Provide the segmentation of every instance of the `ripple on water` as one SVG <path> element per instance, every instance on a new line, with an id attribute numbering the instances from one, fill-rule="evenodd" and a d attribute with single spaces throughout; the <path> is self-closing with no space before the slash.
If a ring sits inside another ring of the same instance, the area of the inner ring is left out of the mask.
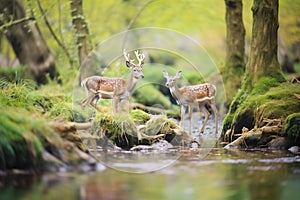
<path id="1" fill-rule="evenodd" d="M 291 157 L 282 157 L 278 158 L 266 159 L 260 159 L 257 161 L 264 163 L 293 163 L 300 162 L 300 156 L 295 156 Z"/>

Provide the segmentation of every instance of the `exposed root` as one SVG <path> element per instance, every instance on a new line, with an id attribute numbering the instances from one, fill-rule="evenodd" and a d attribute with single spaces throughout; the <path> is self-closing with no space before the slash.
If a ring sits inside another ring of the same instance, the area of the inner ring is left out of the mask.
<path id="1" fill-rule="evenodd" d="M 249 131 L 247 128 L 243 128 L 243 132 L 239 134 L 234 134 L 234 136 L 239 136 L 238 138 L 225 146 L 224 148 L 228 149 L 233 148 L 247 148 L 250 146 L 256 146 L 263 136 L 268 137 L 281 135 L 282 133 L 283 125 L 283 120 L 281 119 L 264 119 L 263 122 L 268 124 L 260 128 L 255 128 Z M 226 132 L 225 137 L 228 137 L 228 134 L 230 134 L 230 132 Z"/>
<path id="2" fill-rule="evenodd" d="M 299 100 L 300 100 L 300 95 L 295 93 L 294 92 L 294 96 Z"/>

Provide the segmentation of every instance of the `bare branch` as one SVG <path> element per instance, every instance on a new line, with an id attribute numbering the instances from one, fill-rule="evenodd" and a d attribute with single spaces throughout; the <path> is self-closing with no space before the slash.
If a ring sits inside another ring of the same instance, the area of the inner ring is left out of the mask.
<path id="1" fill-rule="evenodd" d="M 127 27 L 127 30 L 129 30 L 133 25 L 140 15 L 145 8 L 151 3 L 152 3 L 153 0 L 150 0 L 144 4 L 139 10 L 133 18 L 132 18 Z"/>
<path id="2" fill-rule="evenodd" d="M 10 27 L 18 24 L 21 23 L 32 20 L 35 20 L 34 17 L 25 17 L 23 18 L 11 21 L 6 23 L 1 26 L 0 27 L 0 31 L 2 31 Z"/>
<path id="3" fill-rule="evenodd" d="M 52 28 L 52 27 L 49 22 L 44 10 L 41 5 L 40 0 L 37 0 L 38 6 L 41 12 L 45 23 L 53 37 L 58 44 L 64 51 L 64 52 L 68 58 L 69 62 L 71 66 L 72 68 L 73 66 L 73 61 L 67 48 L 65 44 L 61 41 L 59 39 Z"/>

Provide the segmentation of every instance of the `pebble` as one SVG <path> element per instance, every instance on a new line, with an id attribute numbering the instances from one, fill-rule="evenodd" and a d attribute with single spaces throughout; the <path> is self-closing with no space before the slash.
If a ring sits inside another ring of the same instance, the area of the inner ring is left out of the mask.
<path id="1" fill-rule="evenodd" d="M 288 149 L 288 150 L 293 153 L 298 153 L 299 149 L 299 147 L 297 146 L 293 146 Z"/>

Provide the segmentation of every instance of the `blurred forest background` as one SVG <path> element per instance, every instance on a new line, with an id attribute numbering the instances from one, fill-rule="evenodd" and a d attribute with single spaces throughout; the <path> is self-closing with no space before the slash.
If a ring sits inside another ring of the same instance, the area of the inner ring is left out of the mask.
<path id="1" fill-rule="evenodd" d="M 207 1 L 201 0 L 187 0 L 175 2 L 168 0 L 151 0 L 147 1 L 129 0 L 115 0 L 105 1 L 85 0 L 81 1 L 75 0 L 68 1 L 58 0 L 51 1 L 47 0 L 28 0 L 19 2 L 23 4 L 26 15 L 22 20 L 27 21 L 29 26 L 37 26 L 50 51 L 54 55 L 55 73 L 50 71 L 47 80 L 35 78 L 39 83 L 50 83 L 39 87 L 39 95 L 45 95 L 58 96 L 60 100 L 53 100 L 50 105 L 43 103 L 37 104 L 26 100 L 26 108 L 36 104 L 40 106 L 43 114 L 50 110 L 54 118 L 59 116 L 65 119 L 74 120 L 71 114 L 72 90 L 74 84 L 78 84 L 77 76 L 81 64 L 87 54 L 100 43 L 114 35 L 129 29 L 148 27 L 154 27 L 170 29 L 186 35 L 198 42 L 207 51 L 222 73 L 225 66 L 226 48 L 226 38 L 225 5 L 224 1 L 216 0 Z M 282 65 L 292 66 L 292 76 L 299 76 L 300 66 L 300 32 L 299 19 L 300 2 L 289 0 L 280 0 L 279 5 L 279 59 Z M 26 66 L 20 66 L 19 62 L 11 44 L 7 39 L 6 32 L 17 21 L 7 21 L 0 26 L 0 71 L 2 88 L 20 87 L 20 84 L 11 86 L 7 81 L 17 82 L 21 80 L 25 82 L 22 77 L 26 72 Z M 243 4 L 243 16 L 246 32 L 246 54 L 248 53 L 251 36 L 252 16 L 251 7 L 253 1 L 245 0 Z M 3 97 L 2 104 L 15 107 L 14 103 L 24 104 L 23 100 L 16 100 Z M 89 37 L 82 37 L 86 33 L 78 32 L 75 20 L 81 18 L 83 30 L 87 32 Z M 168 56 L 156 58 L 162 63 L 176 65 L 177 60 L 170 60 Z M 185 71 L 185 74 L 191 84 L 199 79 Z M 108 76 L 119 75 L 119 71 L 108 72 Z M 80 8 L 82 2 L 82 13 L 76 13 L 76 7 Z M 85 48 L 86 52 L 80 52 L 80 48 Z M 30 93 L 36 93 L 36 91 L 30 89 Z M 168 105 L 162 102 L 166 100 L 161 100 L 161 105 Z M 135 94 L 136 97 L 142 98 L 141 95 Z M 80 43 L 81 38 L 87 40 Z M 148 103 L 147 99 L 140 103 Z M 0 16 L 3 22 L 3 12 Z M 28 55 L 33 54 L 29 49 Z M 8 1 L 1 0 L 1 4 Z M 156 92 L 152 89 L 150 93 Z M 228 99 L 231 100 L 234 94 Z M 230 87 L 225 89 L 230 91 Z M 155 72 L 152 76 L 156 76 Z"/>
<path id="2" fill-rule="evenodd" d="M 103 1 L 83 0 L 83 11 L 84 19 L 87 23 L 90 36 L 90 40 L 93 47 L 113 35 L 131 28 L 156 27 L 171 29 L 187 35 L 199 42 L 208 52 L 212 57 L 216 64 L 221 68 L 225 58 L 225 40 L 226 36 L 225 13 L 225 6 L 224 1 L 216 0 L 209 1 L 195 0 L 188 0 L 175 2 L 167 0 L 139 1 L 131 0 L 119 0 Z M 44 0 L 39 2 L 43 11 L 42 13 L 37 1 L 28 0 L 23 1 L 26 11 L 27 17 L 34 17 L 34 20 L 30 20 L 31 25 L 37 23 L 49 47 L 55 54 L 55 61 L 59 71 L 62 71 L 71 67 L 67 57 L 64 53 L 63 48 L 58 45 L 49 29 L 45 23 L 44 18 L 45 16 L 53 31 L 66 48 L 69 53 L 71 58 L 74 63 L 72 67 L 79 69 L 79 59 L 77 55 L 76 36 L 72 23 L 72 19 L 70 1 L 57 0 L 53 1 Z M 300 40 L 299 14 L 300 2 L 289 0 L 283 0 L 279 2 L 279 32 L 280 42 L 285 49 L 288 56 L 294 61 L 298 61 L 300 56 L 299 44 Z M 13 62 L 16 57 L 12 47 L 6 39 L 4 34 L 5 28 L 1 27 L 0 43 L 1 59 L 1 68 L 15 66 L 17 62 Z M 252 1 L 246 0 L 243 3 L 243 10 L 244 22 L 246 30 L 246 45 L 248 46 L 250 41 L 252 20 L 251 15 L 251 11 Z M 296 62 L 295 68 L 299 68 Z"/>
<path id="3" fill-rule="evenodd" d="M 100 43 L 114 35 L 130 29 L 148 27 L 154 27 L 170 29 L 186 35 L 199 42 L 211 57 L 222 73 L 225 66 L 226 44 L 225 2 L 214 0 L 210 1 L 194 0 L 177 2 L 166 0 L 143 1 L 129 0 L 101 1 L 86 0 L 82 1 L 64 1 L 60 0 L 52 1 L 39 1 L 28 0 L 26 1 L 18 1 L 24 9 L 24 15 L 17 20 L 5 19 L 5 12 L 1 13 L 0 44 L 0 72 L 3 86 L 9 81 L 18 82 L 25 75 L 37 73 L 33 70 L 28 70 L 28 66 L 20 65 L 17 52 L 13 48 L 7 33 L 16 24 L 26 22 L 31 27 L 37 27 L 48 48 L 44 52 L 50 52 L 50 61 L 46 59 L 45 63 L 53 62 L 48 73 L 40 72 L 47 78 L 34 77 L 38 84 L 51 82 L 50 86 L 39 86 L 40 93 L 52 91 L 51 94 L 62 93 L 67 103 L 71 101 L 71 93 L 81 64 L 89 52 Z M 289 0 L 281 0 L 279 4 L 279 60 L 287 74 L 292 73 L 295 77 L 299 76 L 300 66 L 300 32 L 299 19 L 300 2 Z M 243 1 L 243 19 L 246 31 L 246 58 L 249 51 L 252 22 L 252 15 L 251 11 L 252 1 Z M 158 63 L 177 65 L 176 61 L 163 54 L 156 57 Z M 230 85 L 227 89 L 228 102 L 228 106 L 236 91 L 231 91 Z M 198 78 L 186 71 L 186 75 L 191 83 L 197 82 Z M 23 57 L 30 57 L 35 53 L 34 48 L 27 50 Z M 108 72 L 109 77 L 118 74 L 117 70 Z M 1 4 L 5 5 L 9 1 L 1 0 Z M 155 92 L 152 87 L 151 93 Z M 72 119 L 71 115 L 66 118 Z M 9 105 L 13 105 L 10 101 Z"/>
<path id="4" fill-rule="evenodd" d="M 14 19 L 3 10 L 9 1 L 1 0 L 2 8 L 0 34 L 0 71 L 2 88 L 11 88 L 3 91 L 2 100 L 3 107 L 7 106 L 18 107 L 19 104 L 27 110 L 36 110 L 46 118 L 60 118 L 73 121 L 77 111 L 72 108 L 72 92 L 74 84 L 78 84 L 78 74 L 81 64 L 92 49 L 115 34 L 131 29 L 149 27 L 154 27 L 170 29 L 181 33 L 190 37 L 199 43 L 203 47 L 222 73 L 226 66 L 226 39 L 225 2 L 217 0 L 206 1 L 202 0 L 171 1 L 167 0 L 151 0 L 147 1 L 129 0 L 96 1 L 90 0 L 55 1 L 37 0 L 15 1 L 23 11 L 22 15 Z M 299 77 L 300 65 L 300 34 L 299 17 L 300 1 L 282 0 L 279 4 L 279 60 L 282 65 L 287 76 Z M 22 43 L 35 43 L 35 46 L 29 47 L 24 51 L 19 44 L 14 43 L 23 54 L 15 51 L 12 45 L 17 32 L 12 28 L 22 23 L 27 23 L 28 32 L 37 33 L 45 40 L 45 49 L 41 48 L 43 42 L 33 38 L 27 39 L 25 34 Z M 167 108 L 171 107 L 170 103 L 158 89 L 166 93 L 166 88 L 156 88 L 151 86 L 146 88 L 147 94 L 135 94 L 141 103 L 151 105 L 158 103 Z M 246 31 L 245 43 L 246 59 L 249 53 L 252 23 L 251 1 L 245 0 L 243 4 L 243 19 Z M 179 60 L 174 60 L 166 54 L 153 56 L 151 62 L 174 66 L 178 65 Z M 196 77 L 193 72 L 185 71 L 185 76 L 192 85 L 198 82 L 204 77 Z M 229 105 L 237 90 L 230 85 L 225 85 Z M 43 51 L 43 56 L 35 58 L 33 70 L 30 64 L 23 65 L 19 63 L 31 63 L 28 58 Z M 120 71 L 118 67 L 103 75 L 112 76 L 120 76 Z M 22 93 L 18 95 L 7 95 L 12 87 Z M 40 85 L 37 89 L 35 82 L 28 83 L 28 73 Z M 126 68 L 121 68 L 121 74 L 129 73 Z M 149 76 L 157 77 L 155 72 Z M 230 83 L 230 78 L 227 77 L 226 81 Z M 23 94 L 29 89 L 29 94 Z M 35 99 L 27 98 L 33 95 Z"/>
<path id="5" fill-rule="evenodd" d="M 55 148 L 65 147 L 69 152 L 71 144 L 64 141 L 49 127 L 49 123 L 57 120 L 83 122 L 89 121 L 95 110 L 89 106 L 84 110 L 78 106 L 84 97 L 84 88 L 78 88 L 80 67 L 89 53 L 102 42 L 121 32 L 138 28 L 153 27 L 168 29 L 178 32 L 191 38 L 199 43 L 207 52 L 216 65 L 224 78 L 226 67 L 226 24 L 225 15 L 226 11 L 225 2 L 231 1 L 215 0 L 184 0 L 180 1 L 166 0 L 151 0 L 147 1 L 131 0 L 68 0 L 0 0 L 0 114 L 0 143 L 4 158 L 0 160 L 0 168 L 9 169 L 17 166 L 23 168 L 34 166 L 39 166 L 44 148 L 55 154 Z M 279 53 L 279 59 L 287 80 L 293 77 L 299 77 L 300 69 L 300 1 L 288 0 L 279 0 L 279 32 L 278 37 Z M 145 106 L 159 104 L 165 108 L 179 112 L 179 106 L 170 104 L 172 99 L 167 96 L 168 90 L 164 85 L 165 79 L 154 70 L 147 75 L 150 80 L 155 79 L 161 86 L 150 84 L 146 87 L 133 93 L 133 100 Z M 249 55 L 252 23 L 252 0 L 243 0 L 243 19 L 246 31 L 245 41 L 246 59 Z M 163 54 L 152 54 L 145 63 L 149 62 L 173 67 L 182 67 L 182 60 Z M 112 67 L 103 74 L 110 77 L 127 75 L 130 71 L 125 67 L 125 63 L 121 63 L 118 68 Z M 225 81 L 225 88 L 227 95 L 227 105 L 228 107 L 241 83 L 236 84 L 236 89 L 226 82 L 236 82 L 229 76 Z M 289 102 L 285 99 L 287 88 L 283 83 L 281 94 L 272 96 L 265 101 L 270 101 L 276 97 L 283 102 L 279 118 L 286 109 Z M 199 77 L 192 71 L 186 70 L 184 65 L 184 78 L 191 84 L 202 82 L 204 77 Z M 72 132 L 67 135 L 63 132 L 62 137 L 73 142 L 82 150 L 86 151 L 82 144 L 79 136 Z M 277 85 L 270 81 L 266 83 L 262 81 L 262 94 L 269 90 L 268 86 Z M 294 112 L 298 102 L 292 99 L 293 105 L 289 107 L 289 114 Z M 111 107 L 111 101 L 104 100 L 99 102 L 102 107 Z M 254 107 L 258 103 L 255 95 L 250 103 Z M 274 104 L 268 107 L 272 110 L 278 104 L 276 100 Z M 296 88 L 289 93 L 300 94 Z M 227 118 L 227 124 L 231 125 L 232 114 L 230 119 Z M 74 93 L 81 98 L 74 101 Z M 217 98 L 221 98 L 225 95 L 218 93 Z M 195 53 L 194 57 L 200 56 Z M 261 101 L 263 107 L 265 102 Z"/>

